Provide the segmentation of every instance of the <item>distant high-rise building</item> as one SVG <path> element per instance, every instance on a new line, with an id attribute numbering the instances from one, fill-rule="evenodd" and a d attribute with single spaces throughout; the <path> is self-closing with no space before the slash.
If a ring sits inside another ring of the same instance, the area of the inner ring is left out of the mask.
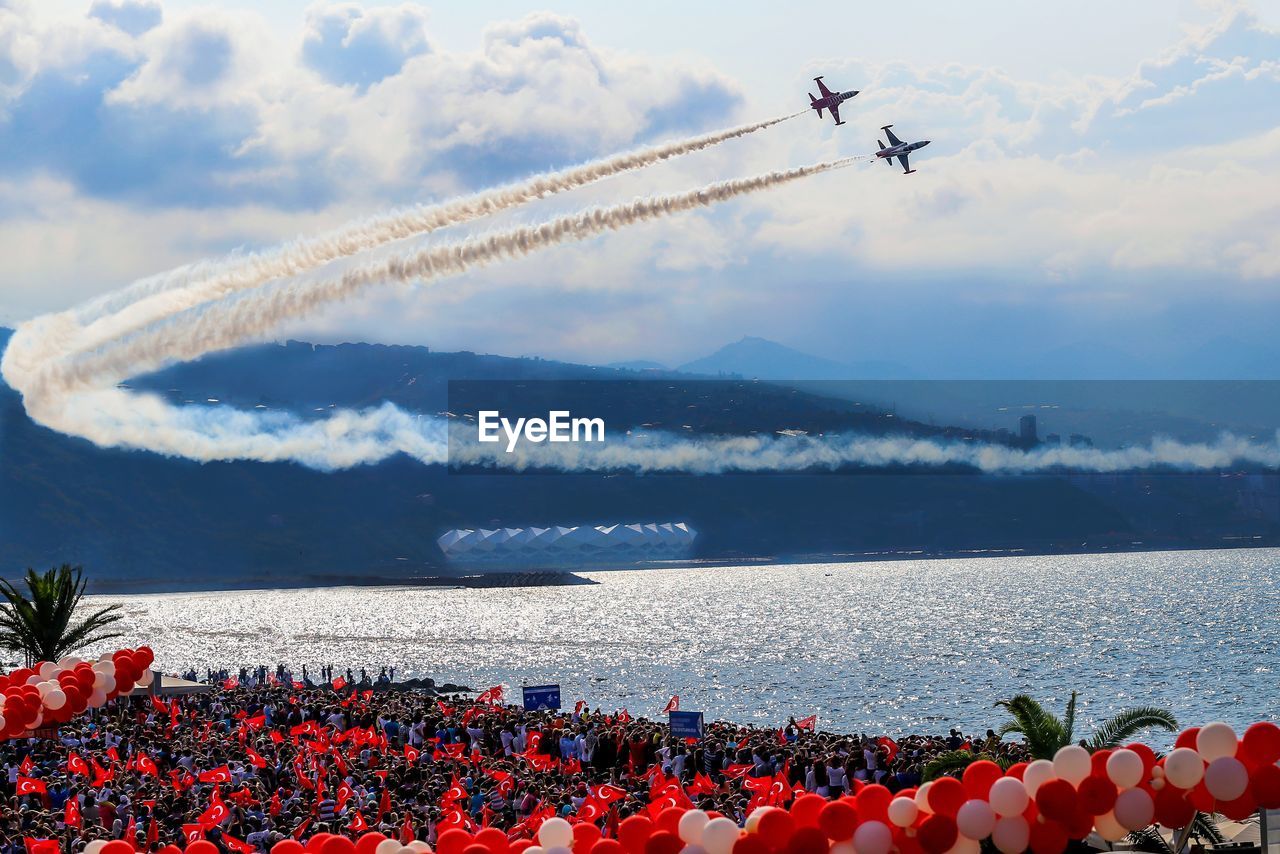
<path id="1" fill-rule="evenodd" d="M 1069 437 L 1069 445 L 1072 447 L 1093 447 L 1093 442 L 1090 437 L 1080 434 L 1071 434 Z"/>
<path id="2" fill-rule="evenodd" d="M 1035 415 L 1028 414 L 1021 417 L 1019 421 L 1019 437 L 1022 443 L 1028 445 L 1036 444 L 1037 440 L 1037 424 Z"/>
<path id="3" fill-rule="evenodd" d="M 1061 444 L 1061 436 L 1057 433 L 1048 433 L 1045 438 L 1045 444 L 1057 446 Z"/>

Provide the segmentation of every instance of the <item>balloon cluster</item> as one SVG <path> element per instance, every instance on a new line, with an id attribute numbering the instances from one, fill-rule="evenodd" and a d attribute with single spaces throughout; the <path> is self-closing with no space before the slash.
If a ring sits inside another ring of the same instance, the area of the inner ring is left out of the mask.
<path id="1" fill-rule="evenodd" d="M 860 785 L 855 793 L 832 800 L 816 794 L 801 794 L 787 807 L 762 806 L 749 813 L 744 826 L 713 811 L 670 806 L 653 817 L 637 813 L 619 822 L 617 838 L 604 838 L 597 824 L 549 817 L 538 828 L 534 839 L 509 840 L 504 831 L 488 827 L 473 833 L 457 827 L 440 832 L 435 849 L 418 840 L 405 845 L 374 831 L 356 838 L 317 833 L 304 844 L 289 838 L 273 846 L 270 854 L 891 854 L 978 854 L 985 839 L 1001 853 L 1063 854 L 1069 843 L 1095 832 L 1110 842 L 1157 822 L 1168 828 L 1184 828 L 1199 810 L 1242 820 L 1259 808 L 1280 809 L 1280 727 L 1266 722 L 1252 725 L 1240 739 L 1226 723 L 1216 723 L 1182 732 L 1173 751 L 1161 758 L 1142 743 L 1091 753 L 1079 746 L 1062 747 L 1053 759 L 1019 763 L 1005 770 L 985 759 L 970 763 L 959 778 L 945 777 L 894 794 L 879 784 Z M 133 854 L 127 842 L 90 843 L 84 854 Z M 219 854 L 215 844 L 201 839 L 186 845 L 185 854 Z M 177 846 L 166 846 L 159 854 L 184 854 Z"/>
<path id="2" fill-rule="evenodd" d="M 41 662 L 30 668 L 21 668 L 0 676 L 0 693 L 4 696 L 0 708 L 0 740 L 23 737 L 30 731 L 39 727 L 65 723 L 88 708 L 98 708 L 117 696 L 128 696 L 136 687 L 148 687 L 154 677 L 150 668 L 155 656 L 149 647 L 144 646 L 134 650 L 126 649 L 104 654 L 95 662 L 88 662 L 74 656 L 67 656 L 56 662 Z"/>

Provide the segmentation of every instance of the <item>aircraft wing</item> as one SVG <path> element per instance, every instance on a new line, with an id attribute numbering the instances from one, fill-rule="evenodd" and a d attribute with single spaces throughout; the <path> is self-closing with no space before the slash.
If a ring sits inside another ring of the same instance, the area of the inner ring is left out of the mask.
<path id="1" fill-rule="evenodd" d="M 814 78 L 819 88 L 821 95 L 824 97 L 830 96 L 833 93 L 823 84 L 821 76 L 816 78 Z"/>
<path id="2" fill-rule="evenodd" d="M 912 172 L 909 165 L 909 155 L 905 153 L 898 156 L 898 159 L 904 170 L 904 174 Z"/>
<path id="3" fill-rule="evenodd" d="M 828 107 L 828 108 L 834 120 L 837 125 L 842 124 L 840 119 L 837 105 L 832 105 Z"/>
<path id="4" fill-rule="evenodd" d="M 890 130 L 891 126 L 885 126 L 881 129 L 885 132 L 891 146 L 900 145 L 901 141 Z"/>

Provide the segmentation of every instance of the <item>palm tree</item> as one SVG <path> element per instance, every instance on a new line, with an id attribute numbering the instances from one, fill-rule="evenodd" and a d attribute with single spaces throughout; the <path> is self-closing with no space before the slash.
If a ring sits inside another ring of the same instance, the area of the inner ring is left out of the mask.
<path id="1" fill-rule="evenodd" d="M 1074 732 L 1077 692 L 1073 691 L 1063 718 L 1059 719 L 1028 695 L 1018 695 L 1008 700 L 999 701 L 994 705 L 1007 709 L 1013 716 L 1013 720 L 1003 725 L 998 732 L 1001 736 L 1011 733 L 1022 733 L 1033 757 L 1039 759 L 1052 759 L 1060 748 L 1076 742 Z M 1102 723 L 1091 737 L 1078 742 L 1091 752 L 1116 747 L 1141 730 L 1153 727 L 1176 733 L 1178 726 L 1173 715 L 1163 709 L 1146 706 L 1123 710 Z"/>
<path id="2" fill-rule="evenodd" d="M 40 575 L 28 567 L 24 581 L 28 592 L 24 594 L 8 581 L 0 581 L 0 646 L 25 652 L 29 664 L 38 661 L 56 661 L 72 650 L 120 636 L 121 632 L 107 631 L 108 627 L 121 620 L 120 605 L 111 605 L 92 612 L 76 623 L 72 622 L 86 587 L 81 567 L 65 564 Z"/>

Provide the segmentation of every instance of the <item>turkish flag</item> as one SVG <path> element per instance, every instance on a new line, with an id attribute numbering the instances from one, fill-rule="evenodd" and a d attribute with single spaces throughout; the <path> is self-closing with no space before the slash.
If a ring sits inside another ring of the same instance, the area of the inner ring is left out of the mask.
<path id="1" fill-rule="evenodd" d="M 574 712 L 575 715 L 581 714 L 583 710 L 587 705 L 586 700 L 580 700 L 575 703 Z"/>
<path id="2" fill-rule="evenodd" d="M 137 759 L 136 766 L 138 772 L 154 776 L 159 776 L 159 770 L 156 764 L 149 756 L 144 753 L 140 753 Z"/>
<path id="3" fill-rule="evenodd" d="M 311 821 L 311 819 L 307 817 L 291 834 L 295 840 L 300 841 Z"/>
<path id="4" fill-rule="evenodd" d="M 391 811 L 392 805 L 389 789 L 384 787 L 382 793 L 379 804 L 378 813 L 379 820 L 381 820 L 385 814 Z"/>
<path id="5" fill-rule="evenodd" d="M 55 839 L 37 839 L 30 837 L 24 837 L 24 844 L 27 854 L 60 854 L 60 847 L 59 842 Z"/>
<path id="6" fill-rule="evenodd" d="M 899 750 L 897 743 L 891 738 L 887 736 L 883 736 L 877 739 L 877 745 L 885 750 L 887 762 L 893 762 Z"/>
<path id="7" fill-rule="evenodd" d="M 405 744 L 404 753 L 407 761 L 411 763 L 415 763 L 418 761 L 420 754 L 419 750 L 407 744 Z"/>
<path id="8" fill-rule="evenodd" d="M 16 782 L 15 791 L 17 795 L 47 794 L 47 785 L 41 780 L 23 776 L 19 776 Z"/>
<path id="9" fill-rule="evenodd" d="M 751 770 L 754 766 L 749 764 L 735 764 L 727 766 L 721 770 L 723 774 L 730 779 L 735 779 L 744 775 L 747 771 Z"/>
<path id="10" fill-rule="evenodd" d="M 815 731 L 817 720 L 817 715 L 815 714 L 796 721 L 797 729 Z"/>
<path id="11" fill-rule="evenodd" d="M 332 686 L 335 691 L 341 691 L 345 687 L 347 683 L 344 677 L 340 676 L 332 680 Z"/>
<path id="12" fill-rule="evenodd" d="M 69 773 L 84 776 L 90 776 L 90 770 L 88 764 L 75 752 L 68 753 L 67 766 Z"/>
<path id="13" fill-rule="evenodd" d="M 204 838 L 204 828 L 199 824 L 182 824 L 182 831 L 184 839 L 190 843 Z"/>
<path id="14" fill-rule="evenodd" d="M 369 826 L 359 810 L 357 810 L 354 814 L 350 823 L 348 829 L 354 833 L 362 833 L 368 830 Z"/>
<path id="15" fill-rule="evenodd" d="M 249 761 L 253 766 L 260 769 L 266 767 L 268 763 L 263 757 L 251 748 L 246 748 L 246 754 Z"/>
<path id="16" fill-rule="evenodd" d="M 490 688 L 483 692 L 477 697 L 476 702 L 480 704 L 496 704 L 502 702 L 504 695 L 504 691 L 503 686 L 499 685 Z"/>
<path id="17" fill-rule="evenodd" d="M 228 783 L 232 781 L 232 775 L 228 766 L 225 765 L 218 768 L 200 772 L 197 777 L 198 781 L 202 783 Z"/>
<path id="18" fill-rule="evenodd" d="M 608 783 L 598 786 L 594 791 L 593 795 L 606 805 L 625 798 L 627 794 L 626 790 L 620 787 Z"/>
<path id="19" fill-rule="evenodd" d="M 20 772 L 24 775 L 30 775 L 35 768 L 34 762 L 29 754 L 22 759 L 19 768 Z"/>
<path id="20" fill-rule="evenodd" d="M 79 802 L 76 797 L 70 797 L 66 803 L 64 815 L 64 824 L 68 827 L 73 827 L 80 830 L 83 826 L 83 820 Z"/>
<path id="21" fill-rule="evenodd" d="M 715 786 L 713 782 L 709 777 L 699 771 L 695 776 L 693 783 L 688 787 L 687 791 L 692 794 L 710 794 L 715 790 Z"/>
<path id="22" fill-rule="evenodd" d="M 224 833 L 221 837 L 222 842 L 230 849 L 241 854 L 252 854 L 256 851 L 255 847 L 243 841 L 230 836 Z"/>
<path id="23" fill-rule="evenodd" d="M 679 711 L 680 705 L 680 700 L 678 695 L 673 695 L 668 702 L 662 711 L 663 715 L 675 711 Z"/>

